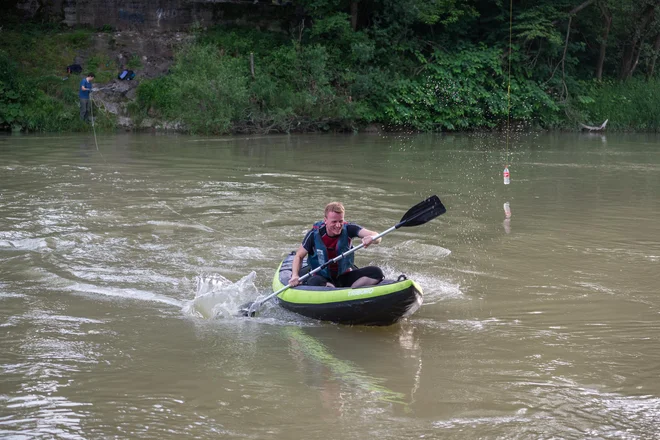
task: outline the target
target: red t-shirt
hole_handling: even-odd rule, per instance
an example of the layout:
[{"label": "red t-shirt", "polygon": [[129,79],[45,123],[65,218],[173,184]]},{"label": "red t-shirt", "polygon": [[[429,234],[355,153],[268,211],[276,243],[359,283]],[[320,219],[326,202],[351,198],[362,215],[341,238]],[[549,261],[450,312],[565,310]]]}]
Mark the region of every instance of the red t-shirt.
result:
[{"label": "red t-shirt", "polygon": [[[322,240],[327,249],[328,259],[329,260],[337,256],[336,248],[340,235],[333,237],[328,236],[327,233],[326,226],[322,225],[319,230]],[[308,232],[303,240],[302,244],[309,254],[313,254],[315,251],[315,244],[313,236],[314,232],[314,228]],[[349,239],[351,239],[359,236],[359,233],[362,227],[354,223],[345,222],[344,227],[346,229]],[[330,273],[334,278],[338,273],[338,263],[334,263],[329,266]]]}]

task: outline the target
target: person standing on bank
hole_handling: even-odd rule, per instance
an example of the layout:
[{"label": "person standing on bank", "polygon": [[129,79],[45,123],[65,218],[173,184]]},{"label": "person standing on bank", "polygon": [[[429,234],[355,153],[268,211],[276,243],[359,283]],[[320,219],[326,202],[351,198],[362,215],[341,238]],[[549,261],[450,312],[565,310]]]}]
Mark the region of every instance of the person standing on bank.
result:
[{"label": "person standing on bank", "polygon": [[[308,255],[308,263],[311,270],[318,268],[326,262],[347,251],[351,248],[351,240],[357,237],[361,238],[365,248],[374,243],[379,244],[382,238],[373,239],[378,233],[364,228],[354,223],[344,222],[345,209],[340,202],[333,202],[326,205],[324,220],[314,224],[312,229],[307,233],[293,260],[292,275],[288,285],[294,287],[300,284],[299,277],[303,259]],[[356,269],[353,264],[355,254],[351,254],[318,272],[308,279],[307,285],[316,286],[341,287],[350,287],[354,288],[377,284],[385,278],[382,271],[379,267],[372,266]]]},{"label": "person standing on bank", "polygon": [[95,77],[94,73],[90,73],[86,77],[82,79],[80,85],[79,89],[80,107],[80,116],[81,120],[89,122],[91,114],[90,92],[92,91],[92,84],[91,84]]}]

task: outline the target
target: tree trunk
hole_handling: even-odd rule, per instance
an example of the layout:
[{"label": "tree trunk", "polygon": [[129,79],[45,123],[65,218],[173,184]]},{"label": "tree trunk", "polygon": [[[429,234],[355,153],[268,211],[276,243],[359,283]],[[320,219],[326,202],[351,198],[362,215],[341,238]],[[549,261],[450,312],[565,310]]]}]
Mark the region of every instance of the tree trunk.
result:
[{"label": "tree trunk", "polygon": [[642,48],[643,40],[640,40],[637,51],[636,50],[636,55],[632,65],[631,68],[628,78],[632,77],[639,63],[640,56],[642,51]]},{"label": "tree trunk", "polygon": [[601,5],[601,8],[603,20],[603,32],[601,37],[600,48],[599,56],[596,68],[596,77],[598,81],[602,81],[603,67],[606,55],[607,41],[611,27],[612,21],[612,16],[610,12],[605,5]]},{"label": "tree trunk", "polygon": [[351,26],[354,31],[357,29],[358,17],[358,6],[359,0],[352,0],[351,3]]},{"label": "tree trunk", "polygon": [[621,69],[619,73],[619,79],[624,80],[628,78],[631,70],[634,47],[635,42],[633,42],[633,45],[627,45],[624,47],[624,51],[621,62]]},{"label": "tree trunk", "polygon": [[[581,4],[575,7],[575,8],[568,12],[568,17],[575,15],[582,10],[587,7],[594,3],[595,0],[586,0]],[[553,25],[557,25],[561,20],[556,20],[552,22]]]},{"label": "tree trunk", "polygon": [[653,53],[652,58],[647,74],[647,78],[650,79],[653,77],[654,73],[654,69],[657,58],[660,51],[660,34],[659,32],[656,36],[653,48]]},{"label": "tree trunk", "polygon": [[639,24],[634,31],[631,43],[624,48],[624,53],[622,59],[622,66],[619,77],[624,80],[631,78],[637,66],[641,52],[644,39],[644,34],[647,28],[654,18],[655,12],[655,5],[648,5],[641,15],[638,22]]}]

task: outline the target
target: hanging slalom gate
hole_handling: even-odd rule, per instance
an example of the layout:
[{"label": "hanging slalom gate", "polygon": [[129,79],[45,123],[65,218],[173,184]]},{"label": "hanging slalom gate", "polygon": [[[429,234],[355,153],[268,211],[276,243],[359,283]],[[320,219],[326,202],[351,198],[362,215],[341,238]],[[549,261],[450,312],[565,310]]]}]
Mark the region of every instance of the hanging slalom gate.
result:
[{"label": "hanging slalom gate", "polygon": [[509,157],[510,127],[511,103],[511,66],[512,44],[512,22],[513,4],[513,0],[510,0],[510,8],[509,12],[510,18],[509,41],[508,64],[508,76],[507,99],[507,117],[506,140],[506,145],[505,166],[503,172],[503,183],[506,185],[510,184]]}]

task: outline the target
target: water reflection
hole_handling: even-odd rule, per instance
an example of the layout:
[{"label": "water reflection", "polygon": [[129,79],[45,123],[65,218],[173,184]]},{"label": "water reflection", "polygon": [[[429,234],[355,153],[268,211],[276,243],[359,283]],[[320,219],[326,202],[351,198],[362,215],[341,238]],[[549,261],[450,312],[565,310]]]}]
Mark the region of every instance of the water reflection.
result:
[{"label": "water reflection", "polygon": [[92,156],[96,153],[96,149],[95,145],[92,140],[90,140],[83,138],[79,144],[79,156],[82,157],[88,157]]},{"label": "water reflection", "polygon": [[327,370],[331,376],[329,380],[323,372],[319,378],[322,383],[314,383],[320,387],[323,403],[339,413],[345,402],[345,394],[342,390],[342,385],[351,388],[345,392],[349,395],[360,394],[359,400],[366,399],[366,401],[373,399],[378,402],[385,402],[403,405],[409,405],[404,399],[406,395],[391,390],[380,384],[385,381],[371,376],[350,362],[339,359],[332,354],[326,346],[300,328],[288,326],[283,329],[284,333],[288,340],[291,348],[291,354],[297,365],[299,371],[309,378],[309,373],[306,371],[310,360]]},{"label": "water reflection", "polygon": [[415,370],[413,385],[410,394],[410,405],[412,406],[415,402],[415,396],[421,384],[423,363],[421,346],[419,338],[415,334],[416,327],[408,322],[401,322],[398,339],[399,344],[405,351],[405,356],[417,361],[417,367]]},{"label": "water reflection", "polygon": [[510,203],[508,201],[504,203],[505,220],[504,218],[503,224],[504,230],[506,234],[510,234],[511,230],[511,217],[512,215],[510,207]]}]

